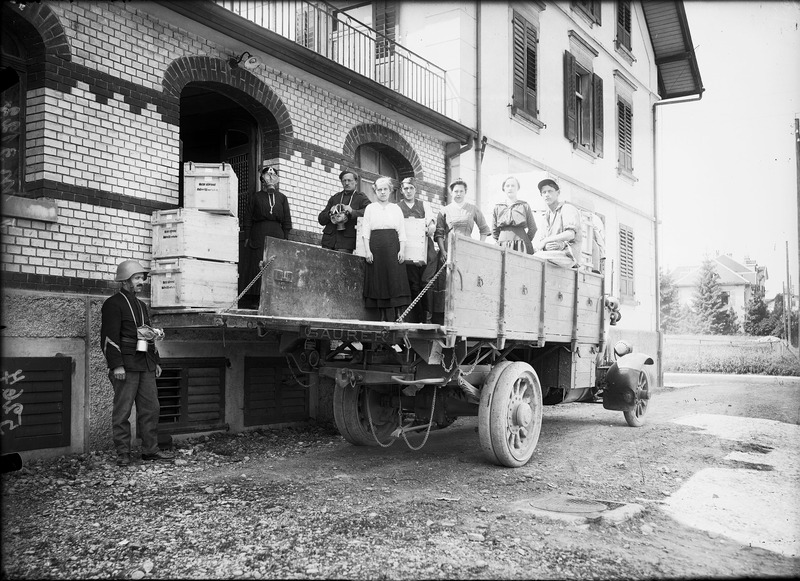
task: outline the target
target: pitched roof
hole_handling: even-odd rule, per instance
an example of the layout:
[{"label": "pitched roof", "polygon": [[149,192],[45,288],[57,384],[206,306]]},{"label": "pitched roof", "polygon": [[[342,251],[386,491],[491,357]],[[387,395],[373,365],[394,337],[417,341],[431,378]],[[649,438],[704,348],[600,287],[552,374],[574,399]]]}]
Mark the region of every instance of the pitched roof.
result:
[{"label": "pitched roof", "polygon": [[[747,276],[747,272],[738,273],[732,267],[738,266],[754,275],[754,273],[739,263],[727,256],[722,255],[717,257],[712,260],[716,273],[719,275],[719,284],[728,286],[752,285],[756,283]],[[683,287],[696,285],[700,276],[701,266],[696,265],[694,266],[680,266],[673,269],[670,273],[674,281],[675,286]]]}]

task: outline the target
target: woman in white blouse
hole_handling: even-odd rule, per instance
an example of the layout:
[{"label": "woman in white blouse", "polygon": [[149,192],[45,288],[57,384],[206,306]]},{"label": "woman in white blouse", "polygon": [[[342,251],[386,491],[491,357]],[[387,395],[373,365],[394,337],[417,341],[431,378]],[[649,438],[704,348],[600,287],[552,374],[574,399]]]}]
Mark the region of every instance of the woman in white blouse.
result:
[{"label": "woman in white blouse", "polygon": [[381,320],[394,321],[410,302],[410,292],[404,263],[406,235],[402,210],[389,200],[392,189],[391,178],[382,177],[375,181],[374,188],[377,200],[366,207],[362,221],[362,234],[364,242],[366,264],[363,294],[366,308],[377,308],[381,310]]}]

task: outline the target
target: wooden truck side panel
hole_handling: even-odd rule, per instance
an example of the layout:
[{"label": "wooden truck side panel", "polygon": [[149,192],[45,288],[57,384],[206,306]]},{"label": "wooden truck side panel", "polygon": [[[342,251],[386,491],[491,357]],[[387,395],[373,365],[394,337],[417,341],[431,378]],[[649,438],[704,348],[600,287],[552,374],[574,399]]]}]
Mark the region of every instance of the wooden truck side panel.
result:
[{"label": "wooden truck side panel", "polygon": [[497,247],[462,237],[458,237],[451,246],[454,263],[453,269],[448,273],[446,307],[444,323],[446,327],[455,331],[456,336],[479,338],[496,338],[498,334],[498,323],[501,313],[501,306],[503,282],[502,278],[503,266],[501,257]]}]

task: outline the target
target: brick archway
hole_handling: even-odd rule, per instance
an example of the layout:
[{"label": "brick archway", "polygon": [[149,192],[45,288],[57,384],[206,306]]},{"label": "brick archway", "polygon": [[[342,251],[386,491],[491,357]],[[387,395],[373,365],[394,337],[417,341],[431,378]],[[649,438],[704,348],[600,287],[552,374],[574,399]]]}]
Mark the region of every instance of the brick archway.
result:
[{"label": "brick archway", "polygon": [[[169,65],[164,74],[162,84],[165,94],[176,103],[180,103],[180,96],[183,89],[188,83],[199,83],[212,87],[217,91],[233,98],[253,116],[264,130],[276,124],[281,138],[291,137],[294,133],[290,116],[286,107],[272,89],[250,72],[242,69],[231,69],[224,60],[203,56],[179,57]],[[270,145],[270,135],[262,135],[266,151],[277,147],[277,143]]]},{"label": "brick archway", "polygon": [[422,165],[418,156],[411,145],[400,134],[393,130],[377,124],[363,124],[355,127],[349,132],[344,142],[343,153],[347,159],[355,159],[356,152],[359,146],[367,144],[380,144],[392,149],[402,156],[409,166],[405,171],[401,170],[401,179],[405,177],[414,177],[419,180],[424,180]]}]

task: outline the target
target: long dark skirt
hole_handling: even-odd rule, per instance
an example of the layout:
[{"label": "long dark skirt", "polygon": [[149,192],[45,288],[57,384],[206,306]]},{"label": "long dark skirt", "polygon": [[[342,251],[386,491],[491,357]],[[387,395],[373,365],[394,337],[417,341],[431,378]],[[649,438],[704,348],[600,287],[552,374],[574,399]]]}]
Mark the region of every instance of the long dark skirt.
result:
[{"label": "long dark skirt", "polygon": [[405,265],[398,262],[397,257],[400,246],[396,230],[392,229],[372,230],[370,241],[370,249],[373,255],[373,264],[367,263],[365,269],[364,294],[366,308],[387,308],[404,306],[410,303],[410,292]]}]

